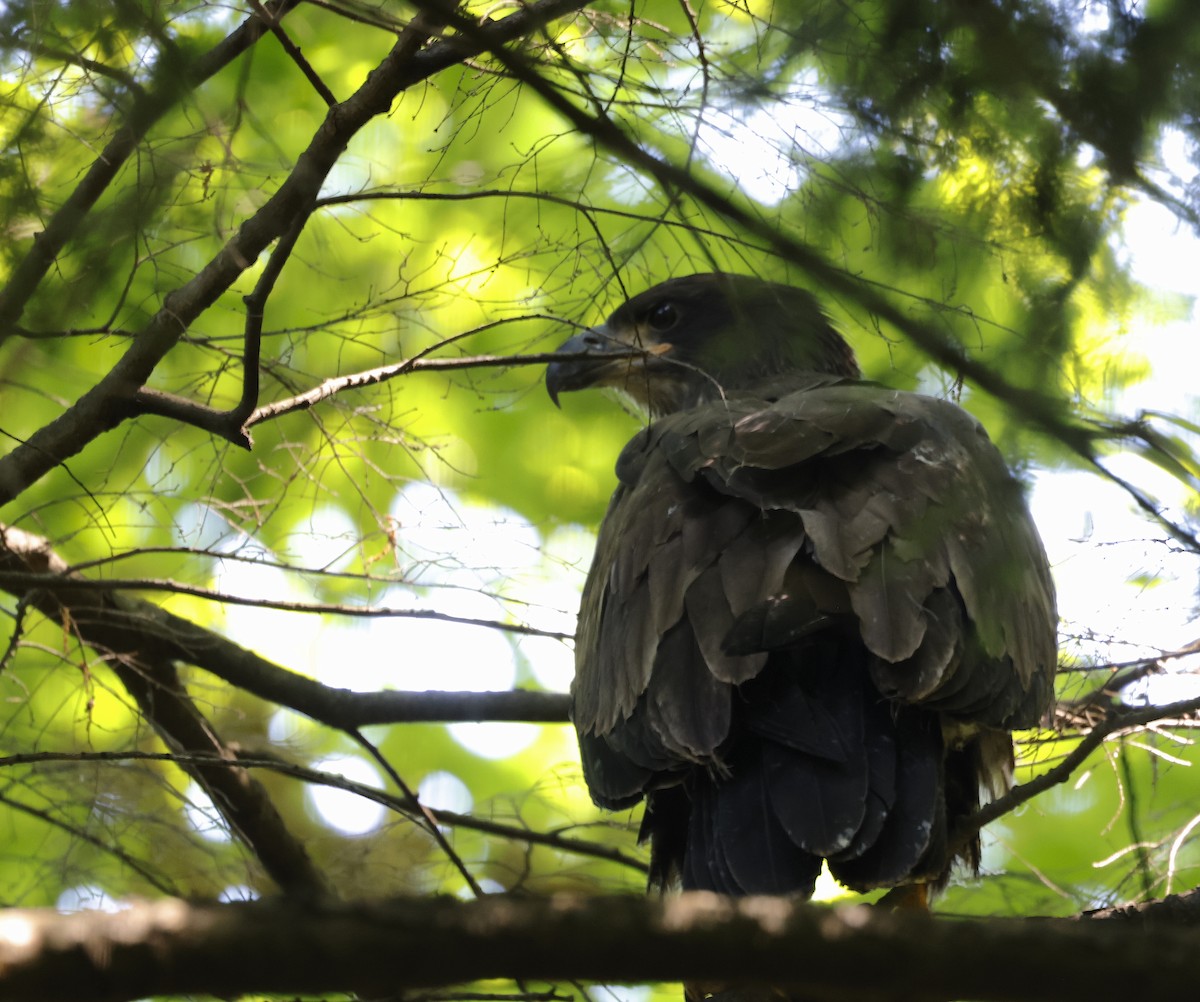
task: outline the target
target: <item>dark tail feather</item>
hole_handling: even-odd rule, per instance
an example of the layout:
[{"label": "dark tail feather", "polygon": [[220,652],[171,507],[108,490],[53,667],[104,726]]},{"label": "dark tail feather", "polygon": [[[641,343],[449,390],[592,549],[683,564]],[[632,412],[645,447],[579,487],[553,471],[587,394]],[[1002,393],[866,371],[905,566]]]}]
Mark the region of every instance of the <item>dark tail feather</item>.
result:
[{"label": "dark tail feather", "polygon": [[939,722],[934,717],[906,707],[895,707],[893,724],[896,752],[894,801],[873,844],[853,858],[840,857],[830,862],[831,872],[839,881],[856,890],[889,887],[911,880],[941,877],[946,869],[944,850],[946,830],[945,805],[942,789],[943,748]]},{"label": "dark tail feather", "polygon": [[732,895],[763,894],[810,896],[824,859],[838,880],[857,891],[946,877],[947,814],[958,818],[977,802],[978,754],[968,748],[945,753],[938,716],[883,700],[870,682],[864,652],[856,642],[822,638],[795,650],[775,653],[759,677],[739,687],[735,700],[733,736],[721,772],[696,768],[675,787],[650,792],[641,835],[652,844],[651,886],[709,890]]}]

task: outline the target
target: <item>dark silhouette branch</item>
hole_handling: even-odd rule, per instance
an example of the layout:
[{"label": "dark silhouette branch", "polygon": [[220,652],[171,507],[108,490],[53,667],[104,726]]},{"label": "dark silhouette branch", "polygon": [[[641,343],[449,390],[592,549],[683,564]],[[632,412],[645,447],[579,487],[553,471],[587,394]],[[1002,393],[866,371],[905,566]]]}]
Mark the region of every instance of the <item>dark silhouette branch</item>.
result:
[{"label": "dark silhouette branch", "polygon": [[38,56],[76,66],[88,72],[116,82],[126,89],[130,94],[140,98],[145,92],[141,85],[132,74],[99,61],[91,59],[79,53],[67,51],[35,40],[22,39],[21,45],[31,53]]},{"label": "dark silhouette branch", "polygon": [[[289,601],[220,592],[168,579],[141,578],[125,579],[86,579],[73,574],[70,578],[70,590],[115,593],[130,591],[166,592],[177,595],[186,595],[227,605],[272,609],[305,614],[338,616],[368,619],[398,618],[417,619],[481,627],[524,636],[535,636],[561,640],[572,639],[572,634],[499,620],[461,616],[429,609],[408,609],[383,606],[365,606],[331,603]],[[30,589],[48,588],[52,590],[63,584],[63,574],[39,574],[0,566],[0,588],[14,594]]]},{"label": "dark silhouette branch", "polygon": [[901,998],[915,1002],[956,999],[1091,1002],[1101,998],[1191,998],[1200,970],[1193,930],[1162,923],[1140,930],[1123,921],[1040,919],[937,920],[925,914],[857,906],[826,908],[774,898],[727,899],[697,892],[666,900],[617,897],[526,899],[496,895],[466,903],[447,898],[306,907],[275,901],[202,906],[174,900],[134,904],[120,912],[64,915],[48,909],[0,911],[0,999],[114,1002],[168,994],[235,996],[253,993],[300,995],[346,991],[384,994],[495,978],[618,982],[689,981],[709,984],[786,986],[792,994],[820,1000]]},{"label": "dark silhouette branch", "polygon": [[1144,928],[1170,926],[1180,928],[1200,926],[1200,888],[1188,892],[1159,899],[1084,912],[1078,918],[1086,920],[1110,920],[1135,924]]},{"label": "dark silhouette branch", "polygon": [[651,215],[626,209],[587,203],[579,197],[566,197],[549,192],[514,189],[486,189],[471,191],[368,191],[323,197],[317,200],[317,208],[335,205],[374,201],[454,202],[497,199],[506,200],[528,200],[567,207],[583,215],[592,231],[602,243],[609,243],[599,227],[598,218],[602,216],[633,223],[679,231],[689,235],[713,238],[759,253],[765,252],[768,248],[759,243],[753,243],[734,234],[707,229],[695,220],[680,221],[667,218],[663,212]]},{"label": "dark silhouette branch", "polygon": [[301,52],[283,28],[277,17],[257,0],[250,0],[251,7],[257,16],[264,21],[285,52],[320,96],[327,106],[332,107],[337,103],[336,97]]},{"label": "dark silhouette branch", "polygon": [[485,893],[440,826],[433,810],[421,802],[417,794],[403,778],[390,760],[381,752],[376,744],[370,741],[358,729],[348,731],[350,737],[371,757],[403,795],[408,806],[410,817],[426,831],[462,878],[467,887],[475,898],[481,898]]}]

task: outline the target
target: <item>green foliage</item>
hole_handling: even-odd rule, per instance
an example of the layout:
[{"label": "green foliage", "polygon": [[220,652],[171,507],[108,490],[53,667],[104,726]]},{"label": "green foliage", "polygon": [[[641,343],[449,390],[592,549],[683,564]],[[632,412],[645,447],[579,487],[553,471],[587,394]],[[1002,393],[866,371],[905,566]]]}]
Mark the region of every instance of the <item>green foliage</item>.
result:
[{"label": "green foliage", "polygon": [[[1120,231],[1131,204],[1158,199],[1195,226],[1198,188],[1152,166],[1165,129],[1182,131],[1196,153],[1200,9],[1185,0],[1126,8],[1034,0],[870,0],[695,5],[641,5],[605,0],[506,49],[599,124],[585,135],[492,56],[460,60],[415,84],[355,135],[336,162],[264,308],[258,405],[284,402],[323,383],[409,358],[448,359],[550,350],[637,291],[668,276],[720,268],[812,286],[859,351],[866,374],[894,386],[957,394],[1022,469],[1097,462],[1127,446],[1185,485],[1184,510],[1197,506],[1196,414],[1151,414],[1130,423],[1113,406],[1118,392],[1153,376],[1139,350],[1145,324],[1184,316],[1191,303],[1152,295],[1132,278]],[[440,685],[473,655],[458,624],[442,623],[427,637],[401,617],[354,629],[347,615],[243,614],[239,600],[430,610],[568,634],[590,543],[565,527],[598,523],[613,483],[612,459],[644,419],[603,398],[569,398],[557,413],[541,390],[538,366],[409,371],[253,425],[251,450],[173,416],[132,413],[17,493],[2,521],[40,534],[90,577],[141,580],[145,597],[331,686]],[[269,34],[202,80],[195,70],[247,12],[177,3],[24,3],[0,13],[0,212],[6,297],[49,226],[131,125],[146,130],[0,336],[0,461],[88,394],[278,191],[331,119],[305,67],[340,101],[352,99],[411,16],[364,4],[300,5],[280,21],[300,60]],[[273,884],[238,841],[202,832],[186,764],[74,761],[84,752],[163,752],[164,744],[116,676],[71,623],[41,616],[21,600],[28,586],[3,579],[2,754],[61,753],[61,761],[8,763],[0,777],[0,900],[45,905],[80,885],[110,894],[217,895],[234,886],[269,893]],[[1188,791],[1193,750],[1157,734],[1104,745],[1077,779],[996,826],[981,881],[951,888],[947,912],[1063,914],[1197,884]],[[314,811],[299,770],[338,755],[369,758],[350,736],[293,716],[198,669],[184,679],[217,733],[260,761],[254,769],[289,828],[346,895],[464,891],[463,879],[411,811],[355,837]],[[627,818],[600,819],[585,800],[568,729],[553,724],[528,733],[507,758],[487,759],[441,724],[374,727],[367,736],[412,789],[436,772],[465,782],[475,817],[635,853]],[[268,266],[270,249],[224,286],[156,366],[147,386],[220,410],[242,395],[247,301]],[[446,828],[475,878],[534,891],[641,886],[636,866],[463,825]],[[862,295],[830,289],[815,268],[682,185],[666,186],[604,145],[610,124],[857,283]],[[542,685],[538,667],[564,656],[560,639],[492,632],[501,684]],[[930,361],[933,341],[1000,380],[985,391]],[[1037,745],[1034,773],[1051,765],[1078,740],[1072,731]],[[929,332],[930,342],[907,340],[870,295]],[[487,542],[489,523],[524,549],[497,555]],[[1029,401],[1040,401],[1062,426],[1036,421]]]}]

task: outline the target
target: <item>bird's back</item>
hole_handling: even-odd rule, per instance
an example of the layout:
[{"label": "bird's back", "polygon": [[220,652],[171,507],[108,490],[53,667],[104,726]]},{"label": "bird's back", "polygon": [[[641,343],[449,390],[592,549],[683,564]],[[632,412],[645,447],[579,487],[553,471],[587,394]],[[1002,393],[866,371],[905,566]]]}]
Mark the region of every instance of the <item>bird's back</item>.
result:
[{"label": "bird's back", "polygon": [[[1050,696],[1055,659],[1054,593],[1044,555],[1016,483],[976,422],[952,403],[826,375],[794,373],[661,418],[628,444],[618,464],[619,484],[602,527],[581,610],[573,704],[588,785],[598,804],[620,808],[647,799],[643,834],[652,839],[656,881],[730,893],[809,893],[823,860],[846,885],[860,889],[942,879],[949,868],[948,830],[978,804],[979,785],[1003,786],[1011,763],[1010,728],[1035,725]],[[956,848],[971,861],[976,851],[970,843]]]}]

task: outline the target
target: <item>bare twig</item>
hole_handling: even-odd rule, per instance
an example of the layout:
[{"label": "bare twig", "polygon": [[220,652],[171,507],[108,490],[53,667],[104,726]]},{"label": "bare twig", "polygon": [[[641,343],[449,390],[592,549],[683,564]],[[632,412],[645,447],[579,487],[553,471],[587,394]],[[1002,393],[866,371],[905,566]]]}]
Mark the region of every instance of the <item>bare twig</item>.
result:
[{"label": "bare twig", "polygon": [[438,823],[438,819],[430,808],[421,802],[417,794],[400,775],[387,757],[382,754],[377,746],[366,738],[357,728],[347,732],[351,738],[365,750],[404,795],[411,815],[433,839],[439,848],[462,878],[473,895],[477,898],[483,897],[484,892],[462,858],[453,847]]},{"label": "bare twig", "polygon": [[[283,600],[221,592],[167,579],[136,578],[132,579],[88,579],[72,575],[68,580],[71,592],[117,593],[127,591],[148,591],[190,596],[227,605],[272,609],[303,614],[330,615],[368,619],[396,618],[425,620],[482,627],[508,633],[562,640],[572,639],[573,634],[499,620],[462,616],[431,609],[413,609]],[[17,595],[26,590],[58,590],[68,582],[62,574],[42,574],[6,568],[0,564],[0,588]]]},{"label": "bare twig", "polygon": [[[182,752],[149,752],[130,750],[103,752],[27,752],[0,757],[0,769],[44,763],[78,762],[126,764],[130,762],[172,762],[177,764],[229,768],[264,769],[312,784],[343,790],[407,815],[414,810],[415,801],[339,776],[283,760],[274,756],[239,751],[235,760]],[[439,825],[470,830],[518,842],[544,846],[561,852],[609,861],[643,874],[648,870],[644,862],[615,846],[567,835],[560,831],[540,831],[518,825],[432,807],[423,807]]]},{"label": "bare twig", "polygon": [[[501,368],[528,365],[544,365],[553,362],[583,360],[599,356],[588,352],[560,354],[551,352],[514,355],[483,355],[454,358],[430,358],[418,356],[388,365],[327,380],[316,387],[301,394],[257,408],[246,421],[246,428],[284,415],[309,408],[341,392],[376,384],[414,372],[446,372],[480,368]],[[626,352],[605,352],[602,357],[606,360],[641,357],[646,353],[641,350],[631,349]],[[510,321],[497,321],[480,329],[495,326]],[[558,319],[550,317],[537,317],[541,319]]]}]

